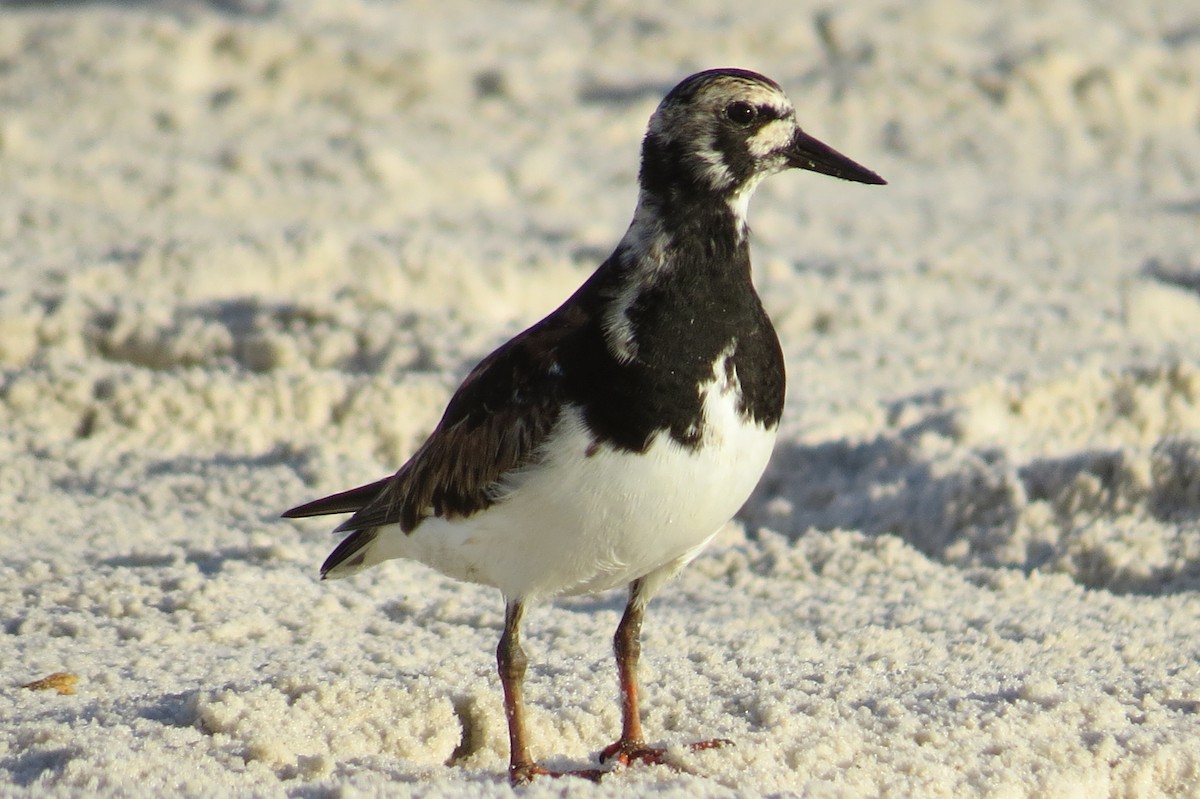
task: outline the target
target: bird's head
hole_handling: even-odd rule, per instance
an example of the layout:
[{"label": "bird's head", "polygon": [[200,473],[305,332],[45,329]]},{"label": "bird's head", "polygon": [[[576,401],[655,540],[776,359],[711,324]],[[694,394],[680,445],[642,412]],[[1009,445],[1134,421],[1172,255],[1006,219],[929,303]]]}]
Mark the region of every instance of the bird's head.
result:
[{"label": "bird's head", "polygon": [[804,132],[796,121],[794,107],[779,85],[758,73],[737,69],[713,69],[687,77],[666,95],[651,119],[643,145],[641,189],[661,202],[684,195],[721,198],[743,211],[755,186],[765,177],[790,168],[805,169],[860,183],[884,184],[884,179]]}]

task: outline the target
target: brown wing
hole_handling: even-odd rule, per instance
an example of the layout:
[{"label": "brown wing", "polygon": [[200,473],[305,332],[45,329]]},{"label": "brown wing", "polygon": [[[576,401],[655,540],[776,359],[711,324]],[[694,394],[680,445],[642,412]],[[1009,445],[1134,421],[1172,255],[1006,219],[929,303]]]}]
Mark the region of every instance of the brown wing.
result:
[{"label": "brown wing", "polygon": [[286,518],[355,511],[354,515],[339,526],[334,532],[361,531],[396,522],[408,533],[426,517],[462,518],[493,505],[495,485],[505,473],[536,462],[541,446],[559,418],[564,400],[564,374],[556,358],[562,341],[587,323],[587,315],[570,302],[557,312],[502,346],[476,366],[456,391],[436,429],[403,467],[392,477],[302,505],[285,512]]}]

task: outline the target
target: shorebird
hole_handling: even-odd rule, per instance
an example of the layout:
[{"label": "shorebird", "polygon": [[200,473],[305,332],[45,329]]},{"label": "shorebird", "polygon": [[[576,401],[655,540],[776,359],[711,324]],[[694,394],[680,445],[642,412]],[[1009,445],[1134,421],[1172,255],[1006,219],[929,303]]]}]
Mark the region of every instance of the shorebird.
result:
[{"label": "shorebird", "polygon": [[[555,773],[537,764],[527,743],[523,686],[527,660],[520,641],[523,610],[544,598],[628,587],[628,601],[613,638],[623,719],[620,737],[600,752],[601,761],[663,763],[665,750],[647,745],[641,726],[637,672],[644,609],[665,581],[698,554],[747,499],[768,463],[784,405],[785,371],[779,340],[752,283],[747,218],[750,197],[762,179],[793,167],[871,185],[885,180],[801,130],[790,100],[776,82],[742,69],[714,69],[689,76],[667,94],[651,118],[642,146],[637,206],[630,226],[610,257],[556,310],[482,359],[454,393],[437,427],[404,465],[390,477],[292,508],[284,517],[353,513],[334,530],[348,534],[322,565],[322,578],[342,578],[394,557],[419,561],[453,578],[498,588],[505,600],[505,623],[496,653],[510,740],[509,779],[515,784]],[[694,751],[728,743],[716,738],[690,745]],[[565,773],[597,779],[603,772],[589,769]]]}]

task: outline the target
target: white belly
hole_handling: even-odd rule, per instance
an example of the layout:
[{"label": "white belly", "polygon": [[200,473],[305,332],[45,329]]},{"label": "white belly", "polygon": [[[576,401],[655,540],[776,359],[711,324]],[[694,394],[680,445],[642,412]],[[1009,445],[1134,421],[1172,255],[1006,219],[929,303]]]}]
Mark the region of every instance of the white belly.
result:
[{"label": "white belly", "polygon": [[408,536],[395,525],[382,528],[368,549],[363,567],[394,557],[416,559],[454,578],[498,587],[508,598],[530,598],[597,591],[623,585],[668,566],[676,567],[690,560],[741,507],[759,480],[773,448],[776,431],[745,420],[736,412],[737,391],[713,384],[706,393],[702,445],[694,451],[677,444],[665,431],[658,434],[644,454],[622,452],[603,446],[588,455],[592,441],[576,408],[565,411],[546,447],[546,457],[536,466],[510,476],[496,504],[463,520],[426,519]]}]

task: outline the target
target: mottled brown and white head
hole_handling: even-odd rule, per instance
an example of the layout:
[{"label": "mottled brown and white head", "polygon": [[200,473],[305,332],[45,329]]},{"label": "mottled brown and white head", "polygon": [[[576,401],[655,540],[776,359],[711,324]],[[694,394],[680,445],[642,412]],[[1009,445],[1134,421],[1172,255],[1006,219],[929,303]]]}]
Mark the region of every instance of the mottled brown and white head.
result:
[{"label": "mottled brown and white head", "polygon": [[640,180],[644,198],[660,208],[666,203],[716,197],[726,201],[740,220],[744,220],[746,206],[755,187],[763,178],[790,168],[805,169],[856,182],[882,184],[884,179],[804,132],[796,121],[794,107],[779,85],[765,76],[742,69],[714,69],[691,75],[669,92],[652,116],[643,145]]},{"label": "mottled brown and white head", "polygon": [[[602,269],[622,276],[601,289],[607,303],[600,317],[609,351],[620,363],[631,363],[640,356],[642,331],[637,320],[640,308],[658,308],[662,301],[660,286],[669,284],[667,277],[683,273],[692,278],[693,294],[723,290],[718,274],[739,275],[749,282],[750,258],[746,217],[751,194],[763,178],[794,167],[861,183],[884,184],[883,178],[805,133],[796,122],[794,106],[777,83],[759,74],[742,69],[715,69],[689,76],[667,94],[651,118],[643,144],[638,205],[627,233]],[[710,311],[722,307],[722,301],[712,300]]]}]

